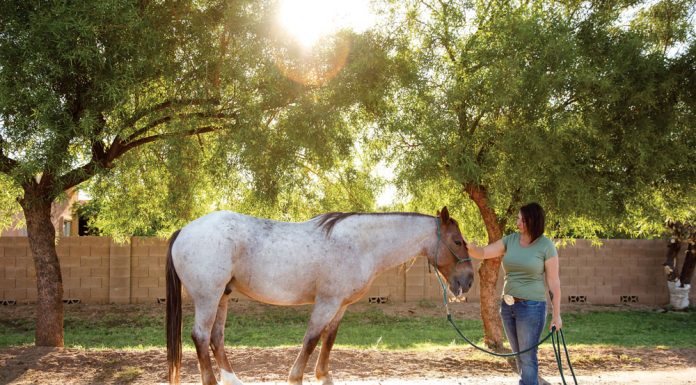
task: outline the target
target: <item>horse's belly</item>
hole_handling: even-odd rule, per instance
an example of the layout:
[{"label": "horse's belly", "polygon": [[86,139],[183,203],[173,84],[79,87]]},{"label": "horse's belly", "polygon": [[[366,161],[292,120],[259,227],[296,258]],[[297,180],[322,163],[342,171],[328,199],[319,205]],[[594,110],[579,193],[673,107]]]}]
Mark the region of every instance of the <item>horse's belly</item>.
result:
[{"label": "horse's belly", "polygon": [[248,282],[235,278],[232,283],[235,289],[242,294],[254,300],[265,303],[277,305],[298,305],[314,303],[316,294],[315,290],[311,290],[314,285],[308,285],[307,282],[292,284],[287,281],[289,280],[258,282],[252,281]]}]

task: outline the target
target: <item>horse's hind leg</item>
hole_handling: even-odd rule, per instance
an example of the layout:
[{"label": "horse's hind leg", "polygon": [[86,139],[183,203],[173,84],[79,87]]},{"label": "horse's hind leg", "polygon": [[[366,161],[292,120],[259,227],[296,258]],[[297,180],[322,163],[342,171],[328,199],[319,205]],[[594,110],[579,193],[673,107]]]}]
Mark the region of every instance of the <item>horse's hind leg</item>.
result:
[{"label": "horse's hind leg", "polygon": [[322,382],[323,385],[332,385],[333,383],[329,370],[328,362],[331,350],[335,341],[339,325],[341,321],[347,306],[343,306],[327,326],[321,336],[322,343],[319,357],[315,369],[315,374],[317,379]]},{"label": "horse's hind leg", "polygon": [[336,301],[326,302],[317,300],[310,318],[308,328],[304,337],[302,348],[295,361],[288,378],[288,383],[292,385],[297,385],[302,384],[302,380],[305,367],[310,356],[316,347],[322,333],[328,324],[332,321],[342,308],[341,303]]},{"label": "horse's hind leg", "polygon": [[194,298],[195,312],[195,318],[192,332],[192,336],[196,349],[202,381],[202,385],[215,385],[217,382],[213,370],[208,348],[211,343],[211,331],[215,322],[219,302],[218,298],[207,298]]},{"label": "horse's hind leg", "polygon": [[225,353],[224,344],[224,332],[227,315],[229,296],[230,290],[226,288],[225,293],[222,297],[218,305],[216,318],[212,330],[211,341],[210,345],[219,368],[221,369],[221,380],[224,385],[239,385],[241,383],[234,373]]},{"label": "horse's hind leg", "polygon": [[224,348],[224,332],[227,315],[228,301],[228,295],[224,294],[219,302],[215,319],[212,330],[210,345],[219,368],[223,369],[231,373],[232,369],[226,356]]}]

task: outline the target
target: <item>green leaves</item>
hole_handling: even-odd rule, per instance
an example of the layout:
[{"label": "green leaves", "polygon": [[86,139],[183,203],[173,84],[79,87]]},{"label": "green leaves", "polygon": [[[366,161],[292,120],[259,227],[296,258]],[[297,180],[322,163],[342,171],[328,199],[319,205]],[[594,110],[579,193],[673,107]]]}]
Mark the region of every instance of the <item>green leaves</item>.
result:
[{"label": "green leaves", "polygon": [[[0,172],[0,229],[6,229],[13,225],[16,218],[16,213],[20,211],[20,207],[15,198],[20,195],[20,188],[15,184],[13,180]],[[21,222],[16,224],[21,226]]]},{"label": "green leaves", "polygon": [[669,50],[687,42],[688,37],[693,38],[693,26],[688,23],[696,5],[693,0],[663,0],[647,5],[638,11],[636,17],[631,21],[631,26],[637,33],[641,34],[644,38],[652,47],[652,49],[665,55]]},{"label": "green leaves", "polygon": [[[403,184],[415,193],[427,181],[429,186],[440,186],[441,199],[452,200],[469,185],[485,190],[488,204],[498,216],[500,225],[513,225],[517,207],[528,200],[540,201],[550,212],[558,234],[592,237],[609,232],[637,208],[652,205],[654,191],[677,193],[680,207],[689,207],[689,186],[694,184],[693,174],[676,176],[673,170],[693,163],[693,151],[687,151],[681,143],[692,141],[682,136],[692,130],[681,123],[695,116],[690,104],[677,102],[685,92],[678,85],[691,77],[682,68],[690,52],[673,59],[661,51],[652,50],[656,25],[662,23],[680,41],[694,34],[681,32],[692,2],[662,2],[642,5],[615,3],[611,6],[536,1],[520,4],[479,2],[475,3],[422,1],[405,4],[405,19],[393,18],[389,30],[403,29],[409,40],[393,45],[409,74],[397,75],[401,82],[390,115],[382,120],[382,130],[393,137],[391,151]],[[457,183],[461,188],[445,188],[447,178]],[[620,27],[632,19],[631,29]]]},{"label": "green leaves", "polygon": [[[135,4],[106,0],[91,4],[10,2],[0,17],[0,102],[2,165],[16,186],[26,187],[41,173],[52,198],[66,187],[99,175],[89,188],[105,212],[98,221],[108,234],[166,232],[191,218],[216,208],[228,208],[287,219],[303,219],[321,210],[371,209],[380,184],[370,171],[382,159],[397,165],[397,183],[413,195],[412,207],[428,212],[445,201],[468,205],[462,195],[467,187],[482,187],[502,226],[515,215],[513,207],[529,200],[541,201],[559,224],[556,233],[593,236],[637,215],[654,218],[666,210],[685,212],[693,186],[694,56],[693,28],[685,21],[694,6],[692,1],[599,4],[535,1],[521,4],[474,1],[425,1],[391,2],[378,29],[358,35],[344,30],[312,52],[304,51],[273,26],[273,3],[219,1]],[[440,200],[430,208],[423,202]]]},{"label": "green leaves", "polygon": [[381,37],[370,33],[358,35],[344,30],[313,52],[301,51],[273,27],[273,2],[237,2],[217,1],[138,4],[107,0],[91,4],[11,2],[1,17],[3,32],[0,36],[0,102],[2,169],[25,191],[36,183],[33,176],[44,175],[41,189],[50,200],[64,189],[97,177],[87,188],[101,209],[94,224],[106,234],[120,236],[161,234],[213,209],[227,208],[295,220],[316,214],[318,206],[327,209],[371,209],[378,184],[370,174],[368,162],[353,162],[360,130],[381,108],[389,80],[386,75],[389,65]]}]

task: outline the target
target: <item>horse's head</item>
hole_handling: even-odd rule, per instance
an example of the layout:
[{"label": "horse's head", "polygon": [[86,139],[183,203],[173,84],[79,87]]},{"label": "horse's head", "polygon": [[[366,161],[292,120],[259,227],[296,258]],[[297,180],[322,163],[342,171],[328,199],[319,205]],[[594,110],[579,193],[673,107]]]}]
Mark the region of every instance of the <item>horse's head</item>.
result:
[{"label": "horse's head", "polygon": [[450,291],[457,297],[467,292],[471,288],[474,278],[474,270],[465,242],[458,226],[457,221],[450,217],[446,206],[436,214],[439,227],[439,237],[436,254],[430,257],[430,261],[446,279],[449,285]]}]

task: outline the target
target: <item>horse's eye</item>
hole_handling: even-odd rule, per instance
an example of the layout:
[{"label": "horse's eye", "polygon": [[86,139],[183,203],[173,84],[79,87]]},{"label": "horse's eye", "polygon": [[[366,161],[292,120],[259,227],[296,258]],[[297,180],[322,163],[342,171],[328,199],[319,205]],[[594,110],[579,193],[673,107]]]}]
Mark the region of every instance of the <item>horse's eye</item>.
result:
[{"label": "horse's eye", "polygon": [[453,242],[458,246],[461,246],[462,244],[462,242],[457,240],[458,241]]}]

